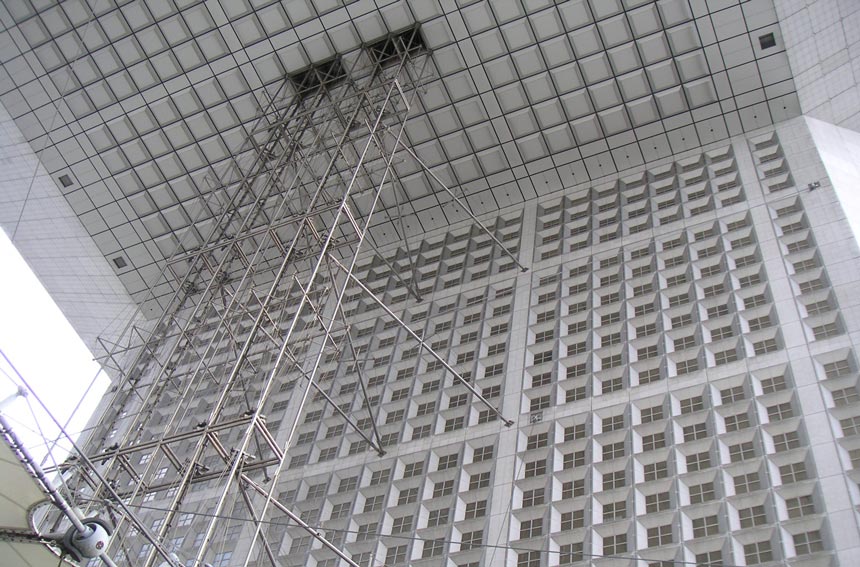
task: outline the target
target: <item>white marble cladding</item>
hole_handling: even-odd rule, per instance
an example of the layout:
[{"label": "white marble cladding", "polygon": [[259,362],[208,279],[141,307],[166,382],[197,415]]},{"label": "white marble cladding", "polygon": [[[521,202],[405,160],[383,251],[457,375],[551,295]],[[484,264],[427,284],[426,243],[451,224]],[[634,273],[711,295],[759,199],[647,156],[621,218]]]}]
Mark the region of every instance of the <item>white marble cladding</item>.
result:
[{"label": "white marble cladding", "polygon": [[5,110],[0,106],[0,185],[0,223],[29,265],[92,353],[97,356],[104,354],[97,337],[114,341],[136,310],[126,290],[59,190],[54,179],[50,177],[39,163],[38,158]]},{"label": "white marble cladding", "polygon": [[[499,565],[538,567],[574,564],[627,565],[630,559],[752,565],[854,565],[860,549],[855,507],[860,500],[860,394],[858,390],[856,245],[803,118],[661,161],[505,211],[490,226],[533,269],[523,274],[466,224],[432,232],[412,248],[425,301],[416,305],[379,261],[360,261],[358,271],[416,329],[516,425],[507,429],[358,294],[346,300],[387,456],[377,457],[338,420],[320,397],[311,401],[300,425],[278,496],[308,522],[328,530],[361,565],[376,556],[389,565]],[[301,530],[276,523],[267,529],[285,565],[337,565],[333,557]],[[354,383],[356,362],[325,358],[319,378],[337,402],[367,428],[367,411]],[[285,381],[266,408],[271,429],[283,430],[278,416],[290,402],[294,382]],[[384,250],[405,273],[404,249]]]}]

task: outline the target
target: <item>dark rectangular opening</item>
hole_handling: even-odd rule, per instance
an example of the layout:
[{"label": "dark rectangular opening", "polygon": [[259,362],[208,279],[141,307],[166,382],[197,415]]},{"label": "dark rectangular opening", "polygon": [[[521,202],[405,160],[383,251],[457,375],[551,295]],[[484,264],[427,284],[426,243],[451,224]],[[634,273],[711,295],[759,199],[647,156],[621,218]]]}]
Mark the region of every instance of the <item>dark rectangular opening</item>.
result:
[{"label": "dark rectangular opening", "polygon": [[776,41],[774,33],[769,33],[759,37],[760,47],[763,49],[767,49],[776,46]]},{"label": "dark rectangular opening", "polygon": [[293,74],[288,77],[295,86],[298,92],[303,93],[316,89],[321,86],[330,87],[342,81],[347,76],[340,57],[335,57],[328,60]]},{"label": "dark rectangular opening", "polygon": [[406,54],[413,56],[427,49],[420,31],[420,27],[417,26],[398,33],[392,34],[381,40],[366,46],[367,51],[374,62],[380,66],[384,66],[399,60],[403,58]]},{"label": "dark rectangular opening", "polygon": [[116,257],[112,259],[112,260],[116,267],[119,269],[125,268],[128,265],[126,261],[123,257]]},{"label": "dark rectangular opening", "polygon": [[69,175],[65,174],[61,175],[60,175],[58,179],[64,188],[70,187],[74,184],[72,180]]}]

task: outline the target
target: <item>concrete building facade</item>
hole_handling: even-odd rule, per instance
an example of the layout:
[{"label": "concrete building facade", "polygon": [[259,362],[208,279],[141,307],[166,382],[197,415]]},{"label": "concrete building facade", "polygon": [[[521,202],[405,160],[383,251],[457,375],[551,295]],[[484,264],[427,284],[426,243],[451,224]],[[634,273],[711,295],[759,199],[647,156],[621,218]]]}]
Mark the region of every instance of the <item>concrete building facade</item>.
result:
[{"label": "concrete building facade", "polygon": [[[90,3],[3,6],[1,102],[45,169],[11,176],[2,222],[116,379],[83,450],[93,463],[63,465],[72,499],[119,526],[109,553],[120,565],[157,565],[172,553],[187,565],[450,567],[852,565],[860,561],[860,352],[860,273],[853,206],[859,152],[855,74],[859,7],[847,2],[633,0],[294,2]],[[66,228],[50,235],[82,252],[72,274],[55,268],[68,251],[42,241],[49,220]],[[86,297],[67,293],[76,280],[100,282]],[[270,180],[288,174],[298,181],[295,195]]]}]

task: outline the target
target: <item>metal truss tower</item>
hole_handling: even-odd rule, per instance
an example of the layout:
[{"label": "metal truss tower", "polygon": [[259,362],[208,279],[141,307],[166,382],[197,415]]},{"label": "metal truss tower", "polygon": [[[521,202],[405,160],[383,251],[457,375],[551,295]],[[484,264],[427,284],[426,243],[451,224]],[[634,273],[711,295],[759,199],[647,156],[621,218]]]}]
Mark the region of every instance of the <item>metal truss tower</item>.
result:
[{"label": "metal truss tower", "polygon": [[[116,533],[107,552],[120,565],[177,565],[171,544],[178,527],[194,524],[202,534],[195,543],[191,565],[212,563],[226,543],[231,546],[233,562],[280,565],[264,528],[274,512],[305,529],[350,566],[357,563],[278,500],[278,480],[285,468],[298,424],[309,399],[326,399],[349,433],[382,456],[388,442],[380,437],[351,332],[352,313],[343,308],[344,297],[359,294],[407,332],[406,336],[507,424],[500,411],[401,320],[354,271],[359,254],[376,254],[377,248],[369,232],[374,212],[385,203],[387,217],[402,224],[395,216],[405,195],[395,173],[395,159],[415,159],[506,255],[514,257],[438,176],[423,165],[405,141],[404,132],[417,91],[432,74],[432,65],[417,27],[286,78],[263,111],[256,130],[249,137],[244,159],[235,161],[235,179],[221,184],[225,202],[205,244],[191,251],[179,247],[150,291],[163,312],[147,333],[130,324],[125,337],[103,361],[119,375],[101,415],[79,453],[59,467],[70,499],[90,514],[102,514],[115,523]],[[353,360],[367,415],[357,416],[336,404],[330,395],[334,384],[322,384],[317,373],[323,359]],[[418,300],[414,267],[404,275],[380,255],[403,287]],[[288,404],[272,404],[273,392],[293,391]],[[237,532],[251,523],[254,529],[238,543]]]}]

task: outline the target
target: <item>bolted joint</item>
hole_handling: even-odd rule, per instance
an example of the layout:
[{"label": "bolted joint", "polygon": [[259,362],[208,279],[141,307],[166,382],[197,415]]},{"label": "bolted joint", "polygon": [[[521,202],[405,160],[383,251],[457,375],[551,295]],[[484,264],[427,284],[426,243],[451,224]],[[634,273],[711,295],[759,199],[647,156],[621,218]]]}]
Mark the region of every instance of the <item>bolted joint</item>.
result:
[{"label": "bolted joint", "polygon": [[64,549],[72,558],[79,562],[85,559],[92,559],[102,555],[110,541],[112,527],[106,522],[98,518],[89,518],[81,521],[88,531],[82,532],[74,526],[70,527],[64,536],[62,541]]}]

